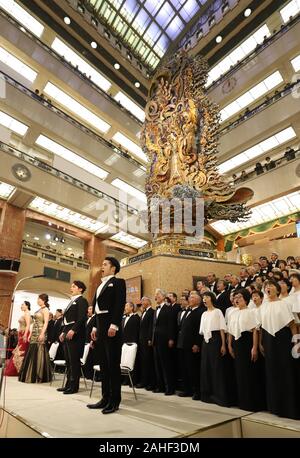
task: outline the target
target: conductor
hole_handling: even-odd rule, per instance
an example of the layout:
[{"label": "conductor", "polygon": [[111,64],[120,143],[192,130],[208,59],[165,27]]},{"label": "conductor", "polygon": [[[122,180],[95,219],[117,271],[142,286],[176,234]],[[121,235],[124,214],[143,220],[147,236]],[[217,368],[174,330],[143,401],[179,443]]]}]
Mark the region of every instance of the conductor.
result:
[{"label": "conductor", "polygon": [[122,343],[122,328],[121,324],[126,300],[126,285],[124,279],[114,277],[120,270],[120,265],[118,260],[113,257],[106,257],[102,265],[102,280],[97,289],[93,301],[93,312],[96,316],[96,324],[91,333],[91,337],[93,341],[97,341],[95,351],[98,362],[99,360],[102,377],[102,399],[98,402],[94,404],[88,404],[87,407],[91,409],[102,409],[102,414],[107,414],[112,413],[118,410],[121,399],[121,372],[120,367]]}]

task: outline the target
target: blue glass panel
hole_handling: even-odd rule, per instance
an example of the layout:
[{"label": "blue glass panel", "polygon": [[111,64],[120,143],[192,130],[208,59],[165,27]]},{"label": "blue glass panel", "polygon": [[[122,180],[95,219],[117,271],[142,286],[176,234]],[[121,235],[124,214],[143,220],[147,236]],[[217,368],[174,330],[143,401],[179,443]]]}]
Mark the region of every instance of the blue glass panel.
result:
[{"label": "blue glass panel", "polygon": [[155,15],[161,6],[164,2],[164,0],[146,0],[144,4],[144,8],[152,15],[155,16]]},{"label": "blue glass panel", "polygon": [[170,41],[168,37],[164,34],[162,34],[162,35],[157,42],[154,48],[154,52],[155,51],[157,46],[163,51],[165,52],[167,49],[170,43]]},{"label": "blue glass panel", "polygon": [[173,18],[175,14],[174,10],[172,8],[168,2],[166,2],[161,8],[155,18],[155,19],[162,28],[165,28],[167,25]]},{"label": "blue glass panel", "polygon": [[171,39],[173,39],[177,37],[183,28],[184,26],[183,22],[176,16],[168,27],[166,31],[166,32]]},{"label": "blue glass panel", "polygon": [[150,21],[150,18],[144,9],[142,9],[137,15],[134,21],[133,21],[132,25],[137,31],[141,33],[145,30],[148,25]]},{"label": "blue glass panel", "polygon": [[192,18],[199,9],[199,6],[196,0],[187,0],[187,1],[183,7],[180,11],[180,14],[183,19],[187,22]]},{"label": "blue glass panel", "polygon": [[161,31],[158,26],[154,23],[152,23],[148,29],[146,33],[146,35],[150,36],[153,41],[156,42],[156,39],[157,41],[159,34],[160,36]]}]

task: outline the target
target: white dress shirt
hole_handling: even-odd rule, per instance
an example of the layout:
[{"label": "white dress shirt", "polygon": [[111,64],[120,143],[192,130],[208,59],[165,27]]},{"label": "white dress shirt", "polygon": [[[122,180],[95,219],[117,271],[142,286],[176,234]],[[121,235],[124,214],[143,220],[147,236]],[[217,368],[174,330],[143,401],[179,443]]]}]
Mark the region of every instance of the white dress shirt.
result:
[{"label": "white dress shirt", "polygon": [[126,317],[124,321],[124,329],[125,327],[126,326],[128,321],[130,317],[134,315],[133,311],[132,313],[131,313],[127,316]]},{"label": "white dress shirt", "polygon": [[[82,296],[82,294],[77,295],[73,296],[72,295],[71,300],[68,305],[64,311],[64,313],[66,312],[73,303],[78,297]],[[65,325],[72,324],[75,322],[73,321],[69,323],[66,320],[64,316],[63,320],[63,324]]]}]

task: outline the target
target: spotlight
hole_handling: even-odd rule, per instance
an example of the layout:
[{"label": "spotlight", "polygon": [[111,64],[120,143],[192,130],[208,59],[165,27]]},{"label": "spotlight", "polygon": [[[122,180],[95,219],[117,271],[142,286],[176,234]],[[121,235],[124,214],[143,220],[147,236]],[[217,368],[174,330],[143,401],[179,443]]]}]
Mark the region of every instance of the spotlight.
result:
[{"label": "spotlight", "polygon": [[221,35],[220,35],[216,37],[216,41],[217,43],[221,43],[222,39],[223,39]]},{"label": "spotlight", "polygon": [[129,53],[127,53],[127,57],[131,62],[132,58],[132,55]]},{"label": "spotlight", "polygon": [[59,238],[57,234],[56,234],[53,239],[56,243],[57,242],[59,241]]},{"label": "spotlight", "polygon": [[97,43],[94,41],[93,40],[90,44],[93,49],[96,49],[97,47]]},{"label": "spotlight", "polygon": [[140,87],[140,82],[136,81],[135,83],[135,87],[138,88]]},{"label": "spotlight", "polygon": [[96,27],[98,26],[98,21],[94,18],[92,16],[91,21],[92,25]]},{"label": "spotlight", "polygon": [[79,3],[77,8],[78,10],[81,14],[84,14],[85,10],[83,6],[80,4]]},{"label": "spotlight", "polygon": [[45,236],[46,239],[49,240],[51,239],[51,235],[48,233],[46,233]]},{"label": "spotlight", "polygon": [[115,69],[118,70],[120,69],[120,64],[119,63],[115,63],[114,66]]},{"label": "spotlight", "polygon": [[252,12],[251,8],[247,8],[244,12],[244,16],[247,17],[249,17],[250,16]]},{"label": "spotlight", "polygon": [[50,222],[47,223],[49,224],[47,225],[52,226],[52,223]]},{"label": "spotlight", "polygon": [[71,19],[67,16],[65,16],[64,19],[65,24],[70,25],[71,21]]},{"label": "spotlight", "polygon": [[64,244],[65,242],[65,240],[63,236],[60,240],[60,243]]}]

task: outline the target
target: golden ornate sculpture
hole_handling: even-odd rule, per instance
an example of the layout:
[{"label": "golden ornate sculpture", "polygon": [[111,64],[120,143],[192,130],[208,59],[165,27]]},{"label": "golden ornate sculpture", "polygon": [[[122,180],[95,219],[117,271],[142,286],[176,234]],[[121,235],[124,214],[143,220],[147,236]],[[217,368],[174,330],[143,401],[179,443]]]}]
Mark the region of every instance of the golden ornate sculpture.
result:
[{"label": "golden ornate sculpture", "polygon": [[205,223],[210,219],[227,219],[235,221],[245,218],[249,213],[244,204],[252,195],[252,191],[246,188],[235,190],[233,184],[218,172],[217,165],[219,118],[219,107],[210,101],[206,95],[205,84],[207,77],[207,63],[202,57],[190,58],[184,52],[172,58],[154,77],[149,93],[149,98],[145,111],[145,121],[141,135],[142,148],[149,159],[149,164],[146,185],[146,192],[149,209],[151,198],[166,198],[203,197],[205,204]]}]

